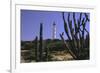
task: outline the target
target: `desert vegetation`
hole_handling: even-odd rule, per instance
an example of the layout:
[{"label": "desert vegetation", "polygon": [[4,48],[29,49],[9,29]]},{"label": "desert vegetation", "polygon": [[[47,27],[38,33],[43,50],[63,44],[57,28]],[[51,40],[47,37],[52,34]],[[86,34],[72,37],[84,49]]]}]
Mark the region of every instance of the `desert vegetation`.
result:
[{"label": "desert vegetation", "polygon": [[[61,14],[62,14],[62,18],[63,22],[62,26],[64,29],[65,30],[61,33],[59,33],[59,35],[61,39],[43,39],[43,28],[44,24],[42,23],[40,23],[39,38],[38,35],[34,37],[36,38],[31,41],[22,41],[21,39],[21,61],[22,63],[35,62],[43,62],[56,61],[60,61],[77,60],[89,60],[90,56],[89,55],[89,43],[90,39],[89,36],[89,32],[86,28],[86,23],[90,21],[89,17],[88,17],[87,13],[79,13],[79,17],[80,18],[76,19],[76,15],[75,12],[71,13],[70,12],[66,15],[68,16],[66,18],[63,11]],[[62,36],[66,35],[67,39],[66,39]],[[72,13],[72,16],[71,18],[71,15]]]}]

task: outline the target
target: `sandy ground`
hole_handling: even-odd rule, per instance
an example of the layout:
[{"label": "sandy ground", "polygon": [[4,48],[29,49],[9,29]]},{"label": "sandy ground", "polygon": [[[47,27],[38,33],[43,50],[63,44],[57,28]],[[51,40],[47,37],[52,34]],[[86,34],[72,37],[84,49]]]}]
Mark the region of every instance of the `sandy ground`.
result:
[{"label": "sandy ground", "polygon": [[[73,58],[68,52],[64,51],[56,51],[58,52],[54,51],[56,52],[51,53],[51,59],[54,61],[62,61],[73,60]],[[30,62],[29,60],[24,60],[25,57],[29,57],[29,55],[25,55],[25,53],[29,53],[29,50],[22,50],[21,53],[21,63]]]},{"label": "sandy ground", "polygon": [[54,52],[56,53],[52,54],[52,60],[61,61],[72,60],[73,58],[70,54],[63,51],[58,51],[60,52]]}]

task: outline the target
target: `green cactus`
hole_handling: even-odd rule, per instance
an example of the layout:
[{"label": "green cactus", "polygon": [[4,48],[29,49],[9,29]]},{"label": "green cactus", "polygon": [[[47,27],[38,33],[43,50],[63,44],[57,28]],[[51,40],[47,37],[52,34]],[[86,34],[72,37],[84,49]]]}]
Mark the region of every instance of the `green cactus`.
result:
[{"label": "green cactus", "polygon": [[69,35],[68,25],[67,24],[64,17],[64,12],[62,13],[64,24],[64,28],[68,37],[69,40],[71,40],[70,36]]},{"label": "green cactus", "polygon": [[47,61],[48,53],[48,48],[45,48],[44,50],[43,43],[43,25],[44,24],[40,23],[40,27],[39,40],[39,48],[38,45],[38,38],[37,36],[35,40],[36,40],[35,46],[36,44],[36,51],[35,49],[36,55],[35,53],[36,57],[36,61],[42,62],[43,61]]},{"label": "green cactus", "polygon": [[40,23],[40,35],[39,48],[39,61],[43,61],[43,25],[44,24]]},{"label": "green cactus", "polygon": [[[73,57],[74,59],[81,59],[85,57],[81,54],[84,49],[86,45],[86,42],[88,43],[90,42],[86,41],[87,39],[89,40],[89,36],[88,38],[89,35],[89,33],[86,28],[86,22],[90,21],[89,20],[88,15],[85,13],[84,12],[85,17],[83,19],[82,16],[83,15],[81,12],[79,18],[80,19],[76,19],[75,17],[75,13],[73,13],[73,19],[70,19],[70,13],[68,13],[67,23],[65,20],[64,16],[64,12],[63,11],[62,15],[64,23],[64,29],[69,41],[72,41],[70,42],[66,42],[61,34],[60,35],[61,39],[63,40],[65,45],[67,44],[65,43],[69,44],[65,47],[69,50],[69,52]],[[86,40],[85,37],[85,33],[86,31],[88,35],[87,34]],[[72,28],[72,20],[74,24]],[[75,57],[76,55],[76,58]]]},{"label": "green cactus", "polygon": [[36,35],[35,42],[35,59],[37,63],[39,60],[39,54],[38,49],[39,51],[38,44],[38,37]]}]

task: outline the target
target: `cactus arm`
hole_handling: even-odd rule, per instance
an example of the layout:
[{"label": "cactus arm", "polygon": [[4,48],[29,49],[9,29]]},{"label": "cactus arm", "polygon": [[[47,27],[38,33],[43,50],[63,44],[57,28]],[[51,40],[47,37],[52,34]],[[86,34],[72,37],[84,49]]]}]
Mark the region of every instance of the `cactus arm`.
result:
[{"label": "cactus arm", "polygon": [[73,18],[75,29],[75,33],[76,33],[78,28],[77,27],[76,18],[75,17],[75,13],[73,13]]},{"label": "cactus arm", "polygon": [[70,36],[69,35],[68,26],[65,20],[64,15],[64,11],[62,14],[64,23],[64,27],[65,33],[66,33],[69,40],[71,40]]},{"label": "cactus arm", "polygon": [[85,12],[84,14],[86,18],[86,21],[90,21],[87,14]]},{"label": "cactus arm", "polygon": [[60,36],[65,45],[68,50],[68,51],[75,60],[77,58],[73,52],[71,50],[69,46],[66,42],[61,34],[60,35]]}]

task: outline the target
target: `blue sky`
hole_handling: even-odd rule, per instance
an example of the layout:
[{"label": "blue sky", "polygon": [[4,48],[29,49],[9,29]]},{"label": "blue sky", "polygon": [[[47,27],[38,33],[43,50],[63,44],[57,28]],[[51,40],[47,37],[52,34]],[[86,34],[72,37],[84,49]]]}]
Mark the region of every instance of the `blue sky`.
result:
[{"label": "blue sky", "polygon": [[[34,40],[36,36],[39,36],[40,24],[41,23],[43,23],[43,38],[46,39],[52,39],[52,31],[53,23],[57,24],[56,25],[57,32],[56,30],[57,34],[56,32],[57,39],[61,39],[60,38],[59,34],[63,32],[64,32],[64,25],[62,17],[62,12],[50,11],[44,11],[30,10],[21,10],[21,14],[20,12],[21,16],[21,40],[26,41]],[[76,16],[76,19],[80,18],[79,17],[80,12],[79,14],[79,12],[75,12]],[[88,21],[87,24],[86,28],[89,32],[89,27],[90,25]],[[68,12],[65,12],[65,17],[67,20],[67,16]],[[71,16],[70,15],[70,19],[72,19],[72,12],[70,12]],[[64,34],[64,38],[67,39],[67,37],[65,33]],[[87,14],[89,17],[90,19],[90,15],[88,12]],[[81,16],[84,17],[84,16],[85,15]]]}]

